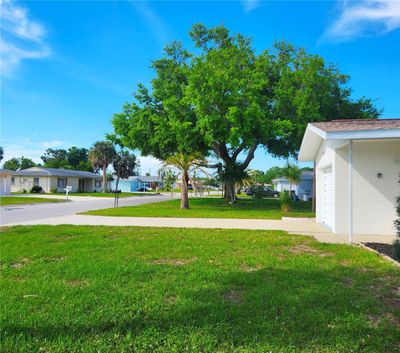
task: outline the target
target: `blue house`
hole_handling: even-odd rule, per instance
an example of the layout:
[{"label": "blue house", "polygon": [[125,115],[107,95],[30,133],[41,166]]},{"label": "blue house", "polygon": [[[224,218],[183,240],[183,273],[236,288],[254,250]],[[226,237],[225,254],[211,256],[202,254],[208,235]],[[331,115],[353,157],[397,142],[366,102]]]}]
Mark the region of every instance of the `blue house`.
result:
[{"label": "blue house", "polygon": [[[306,195],[307,199],[313,197],[313,171],[303,171],[300,182],[297,184],[292,184],[291,189],[302,201]],[[275,190],[280,192],[285,191],[290,191],[290,182],[284,177],[283,177],[272,180]]]},{"label": "blue house", "polygon": [[[127,179],[120,179],[118,185],[118,189],[124,192],[129,192],[144,191],[152,189],[152,184],[157,183],[158,188],[162,188],[162,182],[160,178],[156,176],[132,176]],[[112,189],[116,189],[116,181],[114,180],[111,184]]]}]

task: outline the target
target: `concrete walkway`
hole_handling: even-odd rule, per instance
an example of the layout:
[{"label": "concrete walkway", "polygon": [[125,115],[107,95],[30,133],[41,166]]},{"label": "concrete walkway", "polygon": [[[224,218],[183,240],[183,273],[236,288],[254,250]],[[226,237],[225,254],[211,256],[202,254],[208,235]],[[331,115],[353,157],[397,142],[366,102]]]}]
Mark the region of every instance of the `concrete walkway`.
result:
[{"label": "concrete walkway", "polygon": [[[22,221],[8,224],[6,225],[33,225],[38,224],[59,225],[63,224],[80,225],[126,226],[162,227],[183,228],[200,228],[223,229],[275,230],[281,230],[286,231],[292,234],[299,234],[312,236],[317,240],[321,242],[332,243],[348,243],[348,239],[346,234],[334,234],[324,227],[316,222],[312,219],[272,220],[250,219],[231,219],[197,218],[169,218],[147,217],[114,217],[100,216],[78,215],[59,216],[37,220]],[[386,235],[366,235],[356,234],[353,239],[354,243],[365,242],[375,242],[391,244],[394,240],[394,236]]]},{"label": "concrete walkway", "polygon": [[[330,243],[348,243],[347,236],[342,234],[334,234],[321,225],[311,219],[275,220],[245,219],[224,219],[202,218],[169,218],[135,217],[112,217],[100,216],[78,215],[69,215],[67,216],[44,218],[37,220],[25,221],[7,224],[10,225],[30,225],[39,224],[58,225],[62,224],[83,225],[125,226],[165,227],[182,228],[203,228],[226,229],[272,230],[281,230],[286,231],[292,234],[300,234],[312,236],[318,241]],[[376,235],[355,235],[354,242],[370,242],[391,243],[395,237],[390,236]]]}]

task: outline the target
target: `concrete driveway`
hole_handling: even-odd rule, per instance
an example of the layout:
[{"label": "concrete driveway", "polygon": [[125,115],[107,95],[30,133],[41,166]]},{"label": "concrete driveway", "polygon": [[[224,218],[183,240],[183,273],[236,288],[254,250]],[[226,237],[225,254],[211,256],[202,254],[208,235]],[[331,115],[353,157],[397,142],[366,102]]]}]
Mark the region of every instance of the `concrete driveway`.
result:
[{"label": "concrete driveway", "polygon": [[[0,207],[0,224],[2,225],[21,224],[25,222],[31,222],[35,224],[46,224],[42,220],[49,219],[56,217],[72,216],[77,213],[86,211],[113,207],[115,198],[72,196],[68,202],[31,204],[25,204],[5,206]],[[163,201],[170,199],[170,195],[160,195],[158,196],[139,196],[123,198],[119,198],[119,206],[130,206]],[[49,198],[62,198],[63,196],[55,197],[48,195]]]}]

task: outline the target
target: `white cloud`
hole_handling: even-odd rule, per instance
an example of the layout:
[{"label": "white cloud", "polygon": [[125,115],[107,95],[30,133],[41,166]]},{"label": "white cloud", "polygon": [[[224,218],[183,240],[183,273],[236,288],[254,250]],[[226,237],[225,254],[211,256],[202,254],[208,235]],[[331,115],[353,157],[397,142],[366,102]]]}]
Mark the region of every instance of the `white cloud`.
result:
[{"label": "white cloud", "polygon": [[250,12],[255,9],[259,7],[261,3],[261,0],[241,0],[241,2],[243,6],[244,10],[246,13]]},{"label": "white cloud", "polygon": [[40,143],[40,144],[42,147],[47,149],[48,148],[60,147],[61,146],[64,144],[62,141],[57,140],[54,140],[50,141],[45,141]]},{"label": "white cloud", "polygon": [[161,161],[153,157],[149,156],[141,156],[139,157],[140,165],[140,173],[141,175],[145,175],[146,173],[150,173],[152,176],[157,175],[158,170],[161,166]]},{"label": "white cloud", "polygon": [[160,46],[164,47],[169,42],[171,37],[170,35],[170,31],[166,23],[151,6],[148,1],[133,1],[132,4],[139,13],[150,29],[153,35],[159,44]]},{"label": "white cloud", "polygon": [[341,1],[340,6],[340,11],[339,15],[331,25],[330,25],[319,41],[331,41],[338,42],[349,41],[361,37],[377,36],[382,35],[397,29],[400,27],[400,0],[373,0],[371,1]]},{"label": "white cloud", "polygon": [[0,53],[1,57],[0,64],[0,69],[1,75],[10,75],[20,63],[23,59],[39,59],[49,56],[51,52],[49,48],[44,41],[46,34],[46,30],[44,26],[38,22],[31,19],[28,10],[12,0],[0,0],[0,27],[1,31],[0,46]]},{"label": "white cloud", "polygon": [[8,160],[14,157],[19,158],[22,156],[32,159],[36,163],[41,163],[43,162],[40,157],[42,156],[47,148],[65,147],[65,143],[58,140],[48,141],[32,142],[29,138],[24,140],[9,142],[3,140],[2,145],[4,152],[3,163]]}]

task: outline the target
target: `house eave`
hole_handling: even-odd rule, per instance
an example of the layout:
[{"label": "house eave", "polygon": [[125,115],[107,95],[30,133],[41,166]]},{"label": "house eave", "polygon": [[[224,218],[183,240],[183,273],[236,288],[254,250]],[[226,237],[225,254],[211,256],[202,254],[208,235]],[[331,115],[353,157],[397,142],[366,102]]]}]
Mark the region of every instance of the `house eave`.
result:
[{"label": "house eave", "polygon": [[368,130],[352,131],[340,131],[326,132],[308,123],[302,142],[299,153],[298,160],[304,162],[315,161],[315,159],[321,144],[324,140],[331,141],[343,140],[347,141],[352,140],[364,140],[387,139],[393,139],[400,138],[400,129],[394,129]]}]

